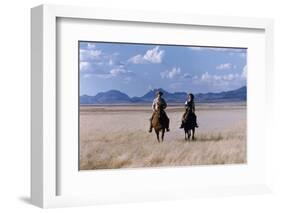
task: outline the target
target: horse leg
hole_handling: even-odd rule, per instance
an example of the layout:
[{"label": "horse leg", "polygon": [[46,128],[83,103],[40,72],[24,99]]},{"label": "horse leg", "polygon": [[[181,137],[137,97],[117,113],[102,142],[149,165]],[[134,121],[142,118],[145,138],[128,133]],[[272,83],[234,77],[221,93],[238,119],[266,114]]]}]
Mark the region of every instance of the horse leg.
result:
[{"label": "horse leg", "polygon": [[195,128],[193,126],[192,131],[192,140],[195,140],[194,133],[195,135]]},{"label": "horse leg", "polygon": [[187,131],[185,129],[185,142],[187,139]]},{"label": "horse leg", "polygon": [[164,141],[164,137],[165,129],[162,129],[162,136],[161,134],[162,143]]},{"label": "horse leg", "polygon": [[157,141],[160,142],[159,137],[159,131],[155,130],[156,135],[157,137]]},{"label": "horse leg", "polygon": [[188,130],[188,140],[190,140],[190,136],[191,136],[190,130]]}]

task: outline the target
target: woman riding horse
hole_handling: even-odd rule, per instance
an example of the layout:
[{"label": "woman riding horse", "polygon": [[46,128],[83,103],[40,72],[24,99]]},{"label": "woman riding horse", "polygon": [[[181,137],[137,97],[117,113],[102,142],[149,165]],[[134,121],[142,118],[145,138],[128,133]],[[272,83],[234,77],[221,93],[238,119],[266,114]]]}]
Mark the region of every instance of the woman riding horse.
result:
[{"label": "woman riding horse", "polygon": [[197,119],[195,113],[194,94],[189,94],[188,96],[188,100],[185,103],[186,110],[183,116],[182,117],[182,123],[180,127],[180,128],[184,128],[185,136],[185,140],[190,139],[191,133],[192,131],[192,140],[195,140],[195,128],[198,128]]},{"label": "woman riding horse", "polygon": [[187,99],[185,103],[185,108],[186,110],[182,117],[182,123],[180,127],[180,128],[184,128],[184,124],[189,120],[189,121],[193,121],[192,122],[197,129],[198,127],[197,120],[197,116],[195,114],[195,110],[194,95],[191,93],[190,93],[187,98]]}]

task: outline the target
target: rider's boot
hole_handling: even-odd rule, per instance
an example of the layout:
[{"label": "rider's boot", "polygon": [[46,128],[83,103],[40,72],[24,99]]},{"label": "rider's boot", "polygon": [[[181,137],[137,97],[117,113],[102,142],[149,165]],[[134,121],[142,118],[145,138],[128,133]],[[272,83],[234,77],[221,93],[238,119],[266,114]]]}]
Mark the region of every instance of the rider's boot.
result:
[{"label": "rider's boot", "polygon": [[184,127],[184,125],[182,121],[180,128],[179,126],[180,129]]},{"label": "rider's boot", "polygon": [[152,131],[152,124],[150,120],[150,126],[148,132],[151,133]]}]

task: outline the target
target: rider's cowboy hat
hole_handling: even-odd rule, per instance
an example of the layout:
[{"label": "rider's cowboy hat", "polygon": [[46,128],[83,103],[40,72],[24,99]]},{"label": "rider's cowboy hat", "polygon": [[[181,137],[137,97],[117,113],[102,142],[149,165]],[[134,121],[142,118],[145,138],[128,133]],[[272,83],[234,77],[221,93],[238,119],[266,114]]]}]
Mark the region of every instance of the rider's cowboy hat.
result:
[{"label": "rider's cowboy hat", "polygon": [[163,94],[163,92],[159,91],[157,91],[156,94],[157,96],[159,94],[161,97]]}]

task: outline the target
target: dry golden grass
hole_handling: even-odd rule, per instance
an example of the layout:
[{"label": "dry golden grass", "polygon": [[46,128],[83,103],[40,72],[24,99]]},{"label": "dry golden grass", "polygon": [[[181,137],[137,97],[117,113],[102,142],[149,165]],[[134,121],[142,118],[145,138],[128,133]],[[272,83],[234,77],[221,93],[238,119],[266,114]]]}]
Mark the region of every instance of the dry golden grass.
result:
[{"label": "dry golden grass", "polygon": [[156,139],[155,133],[148,133],[148,118],[151,116],[150,107],[135,107],[131,106],[107,107],[81,107],[80,122],[80,170],[123,168],[153,167],[168,166],[206,165],[213,164],[225,164],[246,163],[246,106],[230,105],[228,108],[223,105],[209,107],[204,105],[197,111],[199,127],[196,131],[196,141],[184,141],[184,131],[179,129],[180,121],[183,110],[181,107],[171,107],[167,112],[171,122],[171,132],[166,133],[164,142],[158,143]]}]

